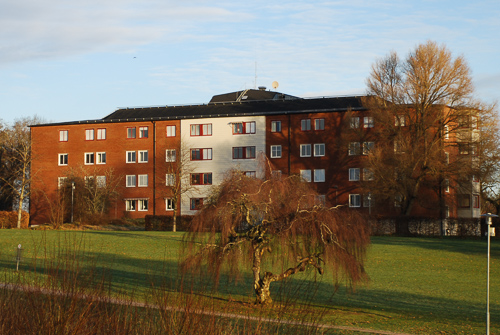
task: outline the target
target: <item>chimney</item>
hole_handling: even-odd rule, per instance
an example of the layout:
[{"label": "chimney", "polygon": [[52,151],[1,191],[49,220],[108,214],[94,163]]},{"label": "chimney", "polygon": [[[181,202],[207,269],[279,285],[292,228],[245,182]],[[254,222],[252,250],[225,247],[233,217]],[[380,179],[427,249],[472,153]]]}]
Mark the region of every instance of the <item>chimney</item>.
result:
[{"label": "chimney", "polygon": [[265,91],[266,89],[266,87],[264,86],[260,86],[257,88],[261,91]]}]

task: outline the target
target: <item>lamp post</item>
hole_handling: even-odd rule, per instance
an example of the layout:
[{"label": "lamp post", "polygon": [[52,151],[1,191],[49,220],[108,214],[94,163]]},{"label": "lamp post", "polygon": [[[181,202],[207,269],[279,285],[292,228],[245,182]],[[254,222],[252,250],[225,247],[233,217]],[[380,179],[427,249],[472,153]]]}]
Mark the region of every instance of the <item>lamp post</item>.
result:
[{"label": "lamp post", "polygon": [[494,214],[488,213],[489,214],[484,214],[480,216],[483,217],[487,218],[487,238],[488,242],[487,253],[487,300],[486,331],[486,335],[490,335],[490,317],[489,302],[490,274],[490,247],[491,243],[490,241],[492,225],[492,218],[494,217],[498,217],[500,216]]},{"label": "lamp post", "polygon": [[71,223],[73,223],[74,211],[74,196],[75,184],[76,183],[72,182],[71,199]]}]

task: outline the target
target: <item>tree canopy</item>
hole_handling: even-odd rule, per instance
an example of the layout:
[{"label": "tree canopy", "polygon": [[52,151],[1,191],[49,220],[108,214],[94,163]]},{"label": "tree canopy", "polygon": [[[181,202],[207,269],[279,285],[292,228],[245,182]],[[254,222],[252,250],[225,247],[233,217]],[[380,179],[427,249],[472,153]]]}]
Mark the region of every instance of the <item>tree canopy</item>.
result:
[{"label": "tree canopy", "polygon": [[[208,269],[217,282],[224,265],[228,265],[229,275],[238,275],[241,264],[246,265],[252,269],[254,288],[258,303],[267,303],[271,301],[269,288],[272,282],[283,280],[296,273],[314,269],[323,275],[325,267],[333,271],[336,283],[344,279],[353,284],[367,278],[363,265],[365,251],[369,243],[369,230],[366,220],[356,212],[322,204],[316,192],[298,176],[281,177],[264,180],[250,177],[239,171],[231,171],[220,185],[216,187],[203,208],[194,218],[188,240],[190,253],[184,263],[185,269],[198,268],[203,264],[209,264]],[[264,271],[264,259],[272,259],[274,267]],[[281,263],[282,267],[275,265]]]}]

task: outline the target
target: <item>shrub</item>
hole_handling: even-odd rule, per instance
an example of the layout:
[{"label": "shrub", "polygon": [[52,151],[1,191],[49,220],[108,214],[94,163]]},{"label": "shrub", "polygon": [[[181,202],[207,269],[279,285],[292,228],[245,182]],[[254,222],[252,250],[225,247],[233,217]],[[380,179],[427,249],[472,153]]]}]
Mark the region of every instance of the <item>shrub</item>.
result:
[{"label": "shrub", "polygon": [[[154,216],[152,215],[146,215],[145,220],[145,231],[172,231],[173,227],[173,216],[161,215]],[[193,217],[188,215],[187,215],[177,217],[176,230],[179,231],[186,231],[190,225]]]},{"label": "shrub", "polygon": [[[18,214],[16,211],[0,211],[0,228],[17,228],[17,224]],[[29,224],[29,215],[26,211],[22,211],[21,224],[21,228],[25,228],[24,229],[28,228]]]}]

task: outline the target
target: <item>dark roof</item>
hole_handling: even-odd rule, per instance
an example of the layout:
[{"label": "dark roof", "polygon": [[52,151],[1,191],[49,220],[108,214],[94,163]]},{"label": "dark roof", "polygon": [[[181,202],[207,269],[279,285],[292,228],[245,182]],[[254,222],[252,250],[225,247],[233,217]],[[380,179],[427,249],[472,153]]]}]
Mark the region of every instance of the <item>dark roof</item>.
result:
[{"label": "dark roof", "polygon": [[[361,100],[362,96],[331,97],[315,98],[299,98],[275,92],[256,90],[246,90],[252,98],[239,101],[217,102],[231,96],[236,96],[236,92],[214,96],[209,104],[174,106],[140,107],[128,108],[121,108],[101,119],[54,123],[49,125],[72,124],[81,124],[138,121],[188,119],[218,117],[243,116],[260,116],[282,114],[290,114],[314,112],[331,112],[351,110],[364,110]],[[269,97],[272,96],[272,99],[255,100],[259,97]],[[45,125],[33,125],[33,127]]]},{"label": "dark roof", "polygon": [[323,98],[307,99],[279,100],[256,100],[241,102],[229,102],[187,106],[175,106],[132,108],[120,109],[102,119],[110,121],[113,120],[129,121],[141,119],[183,119],[232,116],[255,115],[268,115],[279,114],[302,113],[324,111],[344,111],[350,109],[357,110],[364,109],[361,102],[361,97],[354,96],[350,97]]},{"label": "dark roof", "polygon": [[297,97],[278,92],[267,91],[264,89],[254,90],[256,89],[248,89],[246,90],[240,91],[222,94],[213,96],[209,103],[232,102],[246,101],[257,100],[266,100],[289,99],[300,99]]}]

